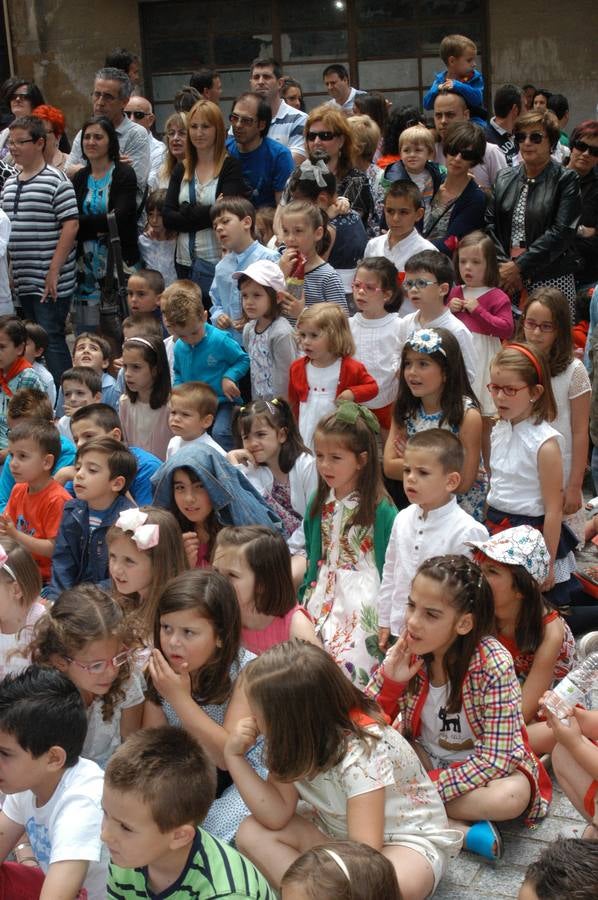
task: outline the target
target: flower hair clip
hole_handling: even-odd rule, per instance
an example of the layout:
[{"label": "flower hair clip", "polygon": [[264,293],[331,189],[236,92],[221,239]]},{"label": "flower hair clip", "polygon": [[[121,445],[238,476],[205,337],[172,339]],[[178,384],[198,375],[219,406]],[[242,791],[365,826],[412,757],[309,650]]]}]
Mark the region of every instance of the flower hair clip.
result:
[{"label": "flower hair clip", "polygon": [[156,524],[147,524],[148,514],[142,511],[137,508],[133,508],[120,513],[115,525],[125,532],[132,532],[131,536],[138,550],[147,550],[157,545],[159,541],[159,526]]},{"label": "flower hair clip", "polygon": [[410,338],[406,341],[405,346],[419,353],[430,354],[437,352],[441,353],[446,359],[446,352],[442,345],[442,338],[435,329],[419,329],[412,334]]},{"label": "flower hair clip", "polygon": [[3,546],[0,543],[0,568],[7,572],[7,573],[16,583],[17,579],[11,567],[7,564],[8,556]]}]

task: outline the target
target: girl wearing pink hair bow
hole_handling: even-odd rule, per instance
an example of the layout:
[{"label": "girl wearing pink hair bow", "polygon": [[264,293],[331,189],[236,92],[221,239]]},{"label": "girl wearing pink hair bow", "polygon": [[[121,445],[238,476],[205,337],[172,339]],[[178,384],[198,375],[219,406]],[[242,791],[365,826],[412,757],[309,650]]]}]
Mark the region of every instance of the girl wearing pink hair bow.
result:
[{"label": "girl wearing pink hair bow", "polygon": [[150,639],[158,600],[166,582],[171,578],[188,569],[181,530],[173,514],[163,509],[147,506],[123,511],[108,532],[107,537],[109,552],[109,572],[112,579],[113,591],[126,611],[135,615],[143,640]]},{"label": "girl wearing pink hair bow", "polygon": [[37,565],[28,551],[11,538],[4,537],[0,546],[0,679],[8,674],[18,672],[29,664],[24,648],[30,638],[33,625],[46,610],[40,599],[40,593],[42,585],[40,573]]}]

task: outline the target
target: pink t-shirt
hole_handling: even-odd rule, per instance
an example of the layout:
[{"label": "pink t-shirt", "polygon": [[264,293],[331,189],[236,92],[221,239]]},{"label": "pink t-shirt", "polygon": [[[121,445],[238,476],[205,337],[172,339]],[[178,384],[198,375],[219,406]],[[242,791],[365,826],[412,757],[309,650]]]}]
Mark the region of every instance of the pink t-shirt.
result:
[{"label": "pink t-shirt", "polygon": [[299,609],[307,618],[311,618],[307,611],[297,603],[285,616],[277,617],[264,629],[258,630],[242,628],[241,633],[241,645],[255,654],[260,655],[276,644],[289,640],[292,618]]}]

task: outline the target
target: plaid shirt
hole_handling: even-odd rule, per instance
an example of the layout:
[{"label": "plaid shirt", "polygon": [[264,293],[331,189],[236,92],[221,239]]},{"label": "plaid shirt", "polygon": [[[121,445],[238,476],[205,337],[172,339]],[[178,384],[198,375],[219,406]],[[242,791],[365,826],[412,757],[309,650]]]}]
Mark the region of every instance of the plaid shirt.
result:
[{"label": "plaid shirt", "polygon": [[[429,773],[435,782],[444,803],[485,785],[492,780],[508,776],[517,770],[524,773],[530,783],[532,795],[525,822],[531,826],[546,815],[552,792],[550,779],[544,768],[529,746],[521,710],[521,690],[514,671],[512,657],[497,640],[488,636],[478,644],[463,684],[462,695],[463,708],[475,740],[474,751],[466,760],[453,763],[446,768]],[[367,693],[374,697],[393,720],[400,714],[403,732],[413,740],[420,732],[422,711],[428,694],[429,682],[425,666],[415,675],[416,687],[413,693],[407,691],[407,684],[401,684],[384,677],[384,669],[380,667],[368,686]]]}]

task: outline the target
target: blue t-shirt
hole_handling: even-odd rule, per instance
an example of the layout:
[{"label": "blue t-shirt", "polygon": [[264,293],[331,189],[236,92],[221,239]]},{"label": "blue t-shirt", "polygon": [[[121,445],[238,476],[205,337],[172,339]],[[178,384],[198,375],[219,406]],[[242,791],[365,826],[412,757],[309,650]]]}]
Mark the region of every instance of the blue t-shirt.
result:
[{"label": "blue t-shirt", "polygon": [[275,192],[283,190],[290,175],[295,170],[295,164],[291,153],[288,148],[269,138],[265,137],[259,147],[248,153],[240,153],[234,138],[228,138],[225,145],[231,156],[240,160],[244,178],[251,189],[250,201],[257,208],[264,206],[275,207]]},{"label": "blue t-shirt", "polygon": [[[3,512],[6,505],[15,482],[10,469],[11,454],[9,454],[5,460],[0,473],[0,511]],[[61,451],[52,471],[53,474],[63,467],[73,465],[76,457],[76,449],[74,444],[65,435],[60,435]]]}]

